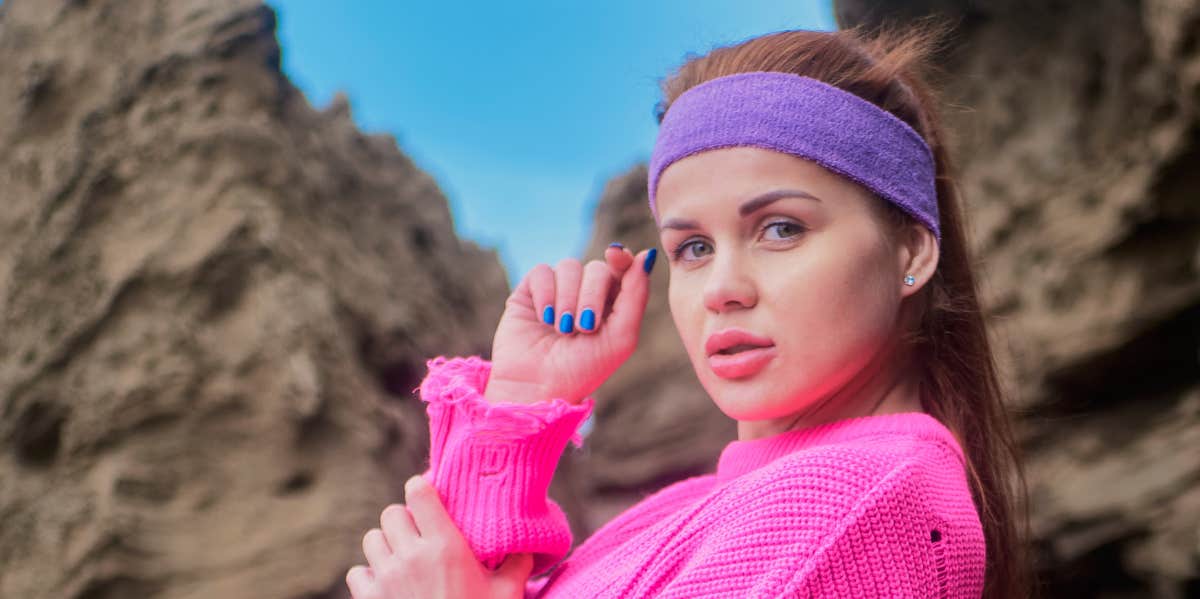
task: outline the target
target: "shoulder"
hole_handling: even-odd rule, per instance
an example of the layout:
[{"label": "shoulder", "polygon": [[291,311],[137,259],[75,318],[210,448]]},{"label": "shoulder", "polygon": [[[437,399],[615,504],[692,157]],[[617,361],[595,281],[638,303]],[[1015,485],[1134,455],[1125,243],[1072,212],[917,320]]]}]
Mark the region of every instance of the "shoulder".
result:
[{"label": "shoulder", "polygon": [[907,435],[892,435],[818,446],[795,452],[730,482],[718,491],[718,503],[731,508],[715,525],[714,540],[744,538],[748,535],[766,538],[788,546],[792,555],[811,555],[819,552],[822,545],[847,530],[856,522],[878,521],[877,529],[911,526],[905,533],[910,539],[929,539],[934,528],[955,523],[960,530],[980,528],[965,469],[957,453],[938,439]]},{"label": "shoulder", "polygon": [[[969,589],[982,582],[985,539],[959,453],[935,438],[895,435],[864,442],[831,444],[788,455],[729,485],[736,502],[746,506],[746,517],[730,519],[725,525],[743,535],[761,538],[769,534],[781,544],[769,575],[758,581],[761,588],[795,592],[803,587],[817,596],[840,596],[847,584],[886,585],[872,588]],[[860,582],[849,580],[867,570],[874,573]],[[957,569],[955,580],[945,579],[947,566]]]},{"label": "shoulder", "polygon": [[761,468],[729,483],[727,492],[748,503],[762,505],[776,505],[785,510],[806,510],[825,513],[834,518],[843,517],[852,506],[861,502],[878,500],[883,496],[920,500],[924,496],[936,496],[948,493],[957,496],[968,489],[964,465],[959,454],[942,439],[915,435],[880,435],[812,447],[784,456]]}]

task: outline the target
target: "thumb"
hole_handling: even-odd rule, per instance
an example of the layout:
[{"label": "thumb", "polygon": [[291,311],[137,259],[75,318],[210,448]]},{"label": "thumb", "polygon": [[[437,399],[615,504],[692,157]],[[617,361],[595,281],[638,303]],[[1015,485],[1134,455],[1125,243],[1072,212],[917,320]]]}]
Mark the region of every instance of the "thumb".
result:
[{"label": "thumb", "polygon": [[522,553],[520,554],[509,554],[494,573],[493,577],[499,590],[507,591],[499,596],[508,596],[508,592],[512,592],[514,596],[519,597],[523,595],[525,585],[530,576],[534,562],[532,553]]}]

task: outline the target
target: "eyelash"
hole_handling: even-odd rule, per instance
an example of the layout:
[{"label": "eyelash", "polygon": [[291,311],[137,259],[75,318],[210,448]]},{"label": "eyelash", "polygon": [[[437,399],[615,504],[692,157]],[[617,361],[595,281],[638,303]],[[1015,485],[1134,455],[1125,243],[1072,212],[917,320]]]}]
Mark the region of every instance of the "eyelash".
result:
[{"label": "eyelash", "polygon": [[[675,247],[671,252],[673,260],[678,261],[687,247],[700,241],[695,239],[688,239]],[[798,236],[808,229],[804,226],[792,221],[783,220],[772,222],[763,227],[763,230],[779,225],[789,225],[797,228],[800,232],[792,237]]]}]

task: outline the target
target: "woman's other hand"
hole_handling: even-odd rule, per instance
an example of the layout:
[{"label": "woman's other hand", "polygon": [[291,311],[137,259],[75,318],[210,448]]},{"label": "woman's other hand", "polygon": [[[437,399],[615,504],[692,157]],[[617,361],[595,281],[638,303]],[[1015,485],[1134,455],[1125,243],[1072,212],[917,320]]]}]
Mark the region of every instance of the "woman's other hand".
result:
[{"label": "woman's other hand", "polygon": [[558,397],[576,405],[599,387],[635,350],[649,293],[649,278],[656,254],[653,248],[634,255],[621,245],[607,247],[604,260],[593,260],[584,265],[577,259],[567,258],[558,262],[555,268],[541,263],[530,270],[509,297],[493,341],[491,374],[484,395],[491,402],[529,403]]},{"label": "woman's other hand", "polygon": [[352,566],[345,579],[354,599],[472,599],[479,598],[502,599],[521,599],[533,565],[531,554],[509,555],[496,571],[489,570],[477,560],[465,539],[446,511],[436,489],[427,483],[421,475],[416,475],[405,485],[407,505],[394,503],[383,510],[381,517],[381,529],[372,529],[363,537],[363,550],[369,566]]}]

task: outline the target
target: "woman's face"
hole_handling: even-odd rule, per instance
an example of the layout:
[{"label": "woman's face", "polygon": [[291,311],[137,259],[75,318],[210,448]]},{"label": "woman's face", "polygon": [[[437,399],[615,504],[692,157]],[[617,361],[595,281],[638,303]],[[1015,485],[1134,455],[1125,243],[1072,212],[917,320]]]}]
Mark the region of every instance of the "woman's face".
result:
[{"label": "woman's face", "polygon": [[[921,288],[936,266],[936,251],[906,243],[889,244],[875,198],[866,189],[810,161],[764,148],[742,146],[703,151],[672,163],[661,175],[656,199],[660,218],[660,238],[669,263],[669,306],[699,380],[723,412],[739,421],[740,433],[747,422],[764,430],[787,430],[810,420],[824,421],[861,412],[860,401],[886,376],[887,349],[898,334],[901,299]],[[747,344],[766,347],[710,357],[706,344],[714,334],[735,327],[759,338]],[[903,277],[910,272],[917,278],[917,285],[904,286]],[[936,244],[930,233],[923,243]]]}]

